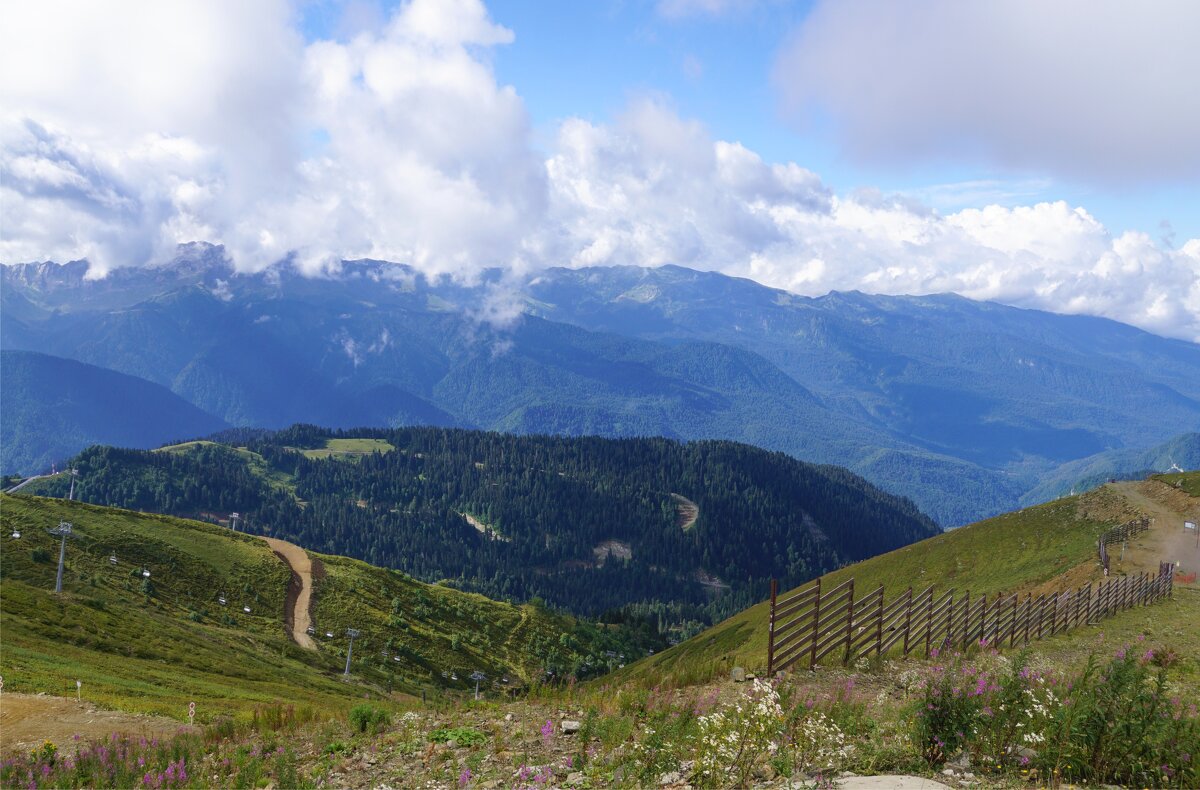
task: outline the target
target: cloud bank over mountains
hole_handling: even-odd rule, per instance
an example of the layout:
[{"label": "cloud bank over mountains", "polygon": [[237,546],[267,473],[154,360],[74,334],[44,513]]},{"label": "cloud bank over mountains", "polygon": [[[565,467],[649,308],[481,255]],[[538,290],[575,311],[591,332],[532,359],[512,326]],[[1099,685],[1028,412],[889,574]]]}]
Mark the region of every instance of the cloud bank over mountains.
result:
[{"label": "cloud bank over mountains", "polygon": [[[1007,208],[995,205],[942,214],[911,198],[866,191],[840,193],[797,162],[768,162],[737,141],[716,140],[700,122],[679,116],[666,98],[636,98],[608,123],[567,117],[539,151],[518,86],[500,85],[489,60],[495,48],[513,44],[519,34],[494,22],[478,0],[412,0],[382,24],[344,40],[307,42],[298,34],[294,8],[276,0],[260,2],[130,3],[114,6],[11,5],[0,33],[0,262],[89,258],[97,272],[170,258],[178,243],[200,240],[223,244],[240,269],[257,269],[290,255],[312,272],[339,258],[369,257],[410,263],[429,273],[466,278],[493,266],[525,271],[553,265],[672,263],[735,274],[808,295],[853,288],[880,293],[954,292],[1023,306],[1107,316],[1163,334],[1200,341],[1200,238],[1169,245],[1140,232],[1112,233],[1082,208],[1057,202]],[[811,24],[846,25],[819,10]],[[786,49],[779,68],[807,68],[790,62]]]}]

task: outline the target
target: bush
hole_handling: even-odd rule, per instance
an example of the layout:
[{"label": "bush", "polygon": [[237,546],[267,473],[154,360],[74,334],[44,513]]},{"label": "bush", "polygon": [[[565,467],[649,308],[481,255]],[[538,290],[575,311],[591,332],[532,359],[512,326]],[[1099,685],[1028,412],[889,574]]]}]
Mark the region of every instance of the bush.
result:
[{"label": "bush", "polygon": [[698,719],[699,731],[693,781],[702,786],[742,786],[746,785],[758,759],[777,748],[777,739],[784,725],[784,719],[778,695],[772,685],[760,680],[755,680],[748,697],[723,710],[719,710]]},{"label": "bush", "polygon": [[1156,666],[1156,651],[1148,650],[1140,655],[1123,649],[1105,663],[1093,655],[1082,672],[1058,679],[1027,668],[1022,655],[1007,672],[995,675],[961,663],[960,656],[944,667],[935,667],[913,716],[916,739],[926,760],[935,766],[967,749],[982,769],[1000,771],[1011,768],[1026,770],[1039,781],[1178,787],[1200,787],[1196,759],[1200,751],[1200,722],[1194,705],[1187,706],[1167,694],[1167,667]]},{"label": "bush", "polygon": [[436,743],[444,743],[453,741],[459,746],[472,747],[486,742],[486,736],[481,732],[472,728],[464,727],[457,728],[437,729],[430,733],[429,740]]},{"label": "bush", "polygon": [[1046,776],[1060,777],[1073,781],[1127,785],[1182,787],[1200,787],[1200,770],[1197,766],[1200,749],[1200,723],[1194,703],[1187,706],[1167,693],[1167,668],[1154,665],[1158,651],[1120,650],[1103,668],[1093,655],[1085,671],[1064,689],[1062,702],[1047,730],[1045,749],[1041,749],[1035,762]]},{"label": "bush", "polygon": [[367,704],[360,704],[352,708],[349,713],[349,720],[353,727],[360,733],[377,733],[392,722],[390,715],[386,710]]}]

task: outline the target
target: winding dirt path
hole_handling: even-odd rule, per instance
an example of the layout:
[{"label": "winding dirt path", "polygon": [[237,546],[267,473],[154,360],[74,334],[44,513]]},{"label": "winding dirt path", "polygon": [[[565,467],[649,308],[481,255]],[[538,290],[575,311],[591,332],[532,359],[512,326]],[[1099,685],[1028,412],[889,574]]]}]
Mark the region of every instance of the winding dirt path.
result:
[{"label": "winding dirt path", "polygon": [[[1129,503],[1146,516],[1152,519],[1151,529],[1136,536],[1128,559],[1140,570],[1155,571],[1159,560],[1167,560],[1177,563],[1176,586],[1182,585],[1180,575],[1194,573],[1200,570],[1200,547],[1195,532],[1182,529],[1184,520],[1200,522],[1200,501],[1157,481],[1141,481],[1109,484],[1124,496]],[[1200,586],[1194,582],[1185,586]]]},{"label": "winding dirt path", "polygon": [[293,640],[302,647],[312,650],[317,650],[315,642],[306,631],[311,626],[310,607],[313,586],[312,577],[313,570],[311,560],[304,549],[294,544],[275,538],[263,537],[272,550],[290,566],[293,578],[288,591],[287,599],[289,610],[287,618]]}]

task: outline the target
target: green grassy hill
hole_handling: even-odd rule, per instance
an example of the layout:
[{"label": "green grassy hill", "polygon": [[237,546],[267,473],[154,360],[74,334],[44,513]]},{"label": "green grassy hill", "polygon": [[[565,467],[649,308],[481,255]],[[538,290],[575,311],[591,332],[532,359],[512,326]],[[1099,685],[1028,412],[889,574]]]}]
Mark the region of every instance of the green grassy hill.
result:
[{"label": "green grassy hill", "polygon": [[[1096,537],[1105,529],[1138,515],[1120,494],[1106,486],[1080,496],[1069,497],[969,525],[826,574],[821,579],[827,590],[852,577],[861,595],[884,584],[888,601],[911,586],[920,591],[932,583],[940,592],[952,588],[977,594],[1040,592],[1082,584],[1097,575],[1094,558]],[[667,677],[683,684],[719,675],[736,665],[760,670],[766,663],[769,605],[764,601],[672,648],[629,667],[604,682],[659,682]]]},{"label": "green grassy hill", "polygon": [[[517,606],[411,579],[403,574],[339,557],[311,555],[320,565],[311,609],[318,629],[318,651],[305,650],[291,642],[283,627],[290,570],[260,539],[204,523],[45,498],[0,496],[3,649],[0,664],[6,691],[67,695],[81,679],[87,699],[112,708],[182,717],[188,701],[196,701],[205,720],[222,713],[237,715],[269,702],[299,702],[317,709],[341,710],[366,696],[383,698],[468,687],[470,671],[481,670],[492,679],[509,678],[509,688],[541,679],[546,668],[601,667],[605,651],[633,651],[627,632],[610,632],[531,606]],[[68,543],[63,595],[53,594],[59,543],[44,530],[64,520],[75,526]],[[347,627],[359,627],[364,635],[355,643],[352,682],[343,682]]]}]

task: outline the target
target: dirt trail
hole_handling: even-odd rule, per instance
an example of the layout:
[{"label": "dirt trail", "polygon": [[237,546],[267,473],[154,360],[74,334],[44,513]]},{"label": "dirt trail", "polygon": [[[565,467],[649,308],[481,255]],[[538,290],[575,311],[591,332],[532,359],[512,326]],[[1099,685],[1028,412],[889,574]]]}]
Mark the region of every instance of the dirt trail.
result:
[{"label": "dirt trail", "polygon": [[313,650],[318,648],[306,630],[311,626],[310,607],[313,584],[312,579],[312,562],[304,548],[276,538],[263,537],[270,548],[290,566],[293,574],[293,582],[289,587],[287,599],[289,610],[289,620],[293,640],[302,647]]},{"label": "dirt trail", "polygon": [[1109,484],[1133,506],[1152,519],[1151,529],[1138,535],[1131,541],[1132,545],[1126,555],[1125,565],[1136,571],[1155,571],[1159,561],[1178,562],[1176,584],[1180,584],[1179,575],[1195,573],[1200,566],[1200,553],[1195,532],[1182,529],[1184,520],[1200,522],[1200,499],[1192,498],[1157,481],[1140,481]]},{"label": "dirt trail", "polygon": [[81,702],[65,697],[32,695],[7,692],[0,696],[0,751],[6,754],[32,749],[47,739],[56,744],[61,751],[72,753],[76,747],[89,739],[105,738],[116,732],[144,735],[148,737],[171,736],[181,731],[190,731],[185,724],[165,717],[129,714],[118,711],[98,709],[85,700]]}]

